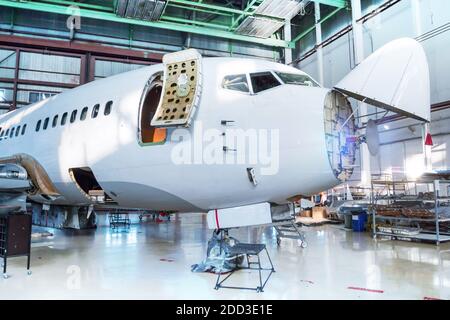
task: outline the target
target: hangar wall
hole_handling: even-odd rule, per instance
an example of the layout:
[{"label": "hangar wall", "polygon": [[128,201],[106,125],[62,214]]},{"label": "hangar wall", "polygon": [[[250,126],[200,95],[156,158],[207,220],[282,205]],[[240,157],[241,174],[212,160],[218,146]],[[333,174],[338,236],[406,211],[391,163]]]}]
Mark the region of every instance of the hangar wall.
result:
[{"label": "hangar wall", "polygon": [[[434,142],[432,153],[433,169],[441,170],[450,168],[450,154],[447,150],[450,145],[450,129],[448,125],[450,118],[450,67],[450,15],[447,0],[408,0],[396,1],[362,0],[363,15],[371,12],[382,4],[394,3],[384,11],[367,20],[364,24],[364,49],[366,57],[389,41],[402,37],[412,37],[418,39],[424,46],[429,62],[431,81],[431,102],[433,106],[431,129]],[[379,156],[371,158],[372,173],[385,173],[392,174],[396,178],[416,178],[424,169],[424,164],[421,126],[417,126],[415,121],[407,120],[403,120],[385,124],[380,129],[381,148]],[[331,88],[350,71],[354,68],[354,52],[352,31],[344,30],[346,26],[351,25],[351,16],[350,12],[343,10],[327,21],[322,26],[324,40],[339,33],[343,33],[325,45],[323,52],[324,85]],[[318,79],[318,60],[315,48],[315,32],[313,31],[298,42],[295,54],[298,67]],[[359,181],[360,175],[357,169],[352,180]]]},{"label": "hangar wall", "polygon": [[[268,59],[279,59],[279,53],[266,46],[236,41],[230,41],[203,36],[162,29],[155,29],[136,25],[132,26],[115,22],[103,21],[87,18],[81,18],[81,28],[75,32],[73,39],[113,45],[137,49],[143,49],[161,53],[183,49],[189,41],[191,47],[199,48],[204,55],[219,56],[230,56],[228,55],[258,57]],[[15,10],[3,7],[0,13],[0,32],[6,32],[16,34],[40,36],[50,38],[69,40],[70,33],[67,27],[67,17],[60,15],[43,12],[24,10]]]}]

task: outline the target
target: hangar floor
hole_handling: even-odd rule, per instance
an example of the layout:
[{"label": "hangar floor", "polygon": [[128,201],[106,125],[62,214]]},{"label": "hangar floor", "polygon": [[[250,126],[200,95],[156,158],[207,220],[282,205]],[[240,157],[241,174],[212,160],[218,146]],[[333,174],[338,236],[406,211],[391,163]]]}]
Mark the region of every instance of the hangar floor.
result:
[{"label": "hangar floor", "polygon": [[[161,223],[147,222],[133,224],[129,232],[114,232],[107,226],[101,226],[95,231],[51,230],[55,237],[34,241],[32,251],[32,276],[26,276],[24,258],[10,259],[8,271],[10,279],[0,279],[0,299],[174,299],[416,299],[433,298],[450,299],[450,245],[442,245],[439,250],[433,245],[386,241],[373,241],[368,234],[357,234],[343,230],[341,226],[325,226],[305,229],[309,245],[306,249],[299,248],[293,240],[284,240],[278,249],[274,233],[270,228],[241,229],[230,233],[243,242],[266,242],[276,270],[263,293],[239,290],[222,289],[218,291],[213,289],[216,277],[211,274],[191,273],[190,266],[203,260],[210,232],[206,227],[204,218],[196,213],[177,216],[174,221]],[[255,286],[256,274],[241,271],[232,277],[242,285]]]}]

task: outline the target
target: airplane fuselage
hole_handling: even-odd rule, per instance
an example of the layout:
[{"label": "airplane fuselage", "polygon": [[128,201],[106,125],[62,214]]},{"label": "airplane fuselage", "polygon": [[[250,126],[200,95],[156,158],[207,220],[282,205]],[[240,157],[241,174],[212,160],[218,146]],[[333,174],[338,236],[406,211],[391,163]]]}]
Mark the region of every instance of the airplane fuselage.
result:
[{"label": "airplane fuselage", "polygon": [[[201,211],[264,202],[285,203],[288,198],[298,195],[309,195],[332,187],[340,183],[330,163],[329,149],[324,131],[325,106],[331,90],[319,87],[284,83],[256,94],[250,89],[248,93],[223,88],[224,77],[232,75],[245,75],[251,83],[249,74],[276,71],[297,74],[305,74],[297,69],[271,62],[228,58],[204,58],[202,68],[202,91],[200,103],[189,128],[168,128],[165,140],[154,143],[142,143],[140,125],[143,93],[150,78],[163,70],[163,65],[155,65],[95,81],[26,107],[14,111],[0,117],[0,126],[4,134],[0,141],[0,158],[24,153],[35,159],[45,170],[60,196],[51,203],[80,206],[94,203],[82,191],[70,171],[74,168],[88,168],[111,201],[122,207],[145,208],[158,210]],[[20,126],[17,136],[5,131]],[[249,169],[254,171],[256,183],[249,178]],[[99,104],[98,114],[94,119],[91,112]],[[39,196],[32,196],[35,201],[49,201]],[[65,112],[67,119],[64,125],[60,124]],[[110,106],[110,113],[105,115],[106,104]],[[74,120],[70,119],[74,110],[78,110]],[[36,129],[40,120],[40,129]],[[26,128],[22,136],[24,124]]]}]

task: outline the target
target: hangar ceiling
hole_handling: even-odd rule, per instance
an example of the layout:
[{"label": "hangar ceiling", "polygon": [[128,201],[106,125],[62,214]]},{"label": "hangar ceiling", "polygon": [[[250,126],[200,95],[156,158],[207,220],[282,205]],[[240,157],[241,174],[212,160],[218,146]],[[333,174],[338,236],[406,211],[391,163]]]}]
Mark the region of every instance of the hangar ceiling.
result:
[{"label": "hangar ceiling", "polygon": [[191,1],[187,0],[74,0],[36,0],[24,1],[0,0],[0,6],[60,14],[70,16],[74,15],[94,19],[119,22],[134,25],[140,25],[228,39],[260,44],[275,47],[293,48],[300,35],[292,41],[283,40],[280,31],[285,23],[298,14],[309,4],[315,2],[328,6],[335,7],[337,11],[347,6],[347,0],[206,0]]}]

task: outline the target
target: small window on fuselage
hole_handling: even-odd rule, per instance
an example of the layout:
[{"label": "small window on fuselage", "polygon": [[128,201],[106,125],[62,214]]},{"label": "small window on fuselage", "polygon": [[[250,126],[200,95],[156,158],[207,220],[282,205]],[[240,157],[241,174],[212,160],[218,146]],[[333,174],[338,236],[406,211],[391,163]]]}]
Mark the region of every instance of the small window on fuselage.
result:
[{"label": "small window on fuselage", "polygon": [[77,110],[73,110],[73,111],[70,118],[70,123],[74,123],[76,119],[77,114]]},{"label": "small window on fuselage", "polygon": [[40,120],[39,120],[36,125],[36,127],[35,131],[38,132],[40,129],[42,121]]},{"label": "small window on fuselage", "polygon": [[61,122],[61,126],[64,126],[65,125],[67,121],[68,113],[66,112],[62,115]]},{"label": "small window on fuselage", "polygon": [[56,115],[55,115],[53,119],[52,126],[53,128],[57,126],[58,122],[58,117],[60,116]]},{"label": "small window on fuselage", "polygon": [[227,76],[223,79],[222,86],[223,88],[236,91],[247,93],[249,93],[249,88],[247,80],[247,76],[244,74],[240,74],[242,75],[233,75]]},{"label": "small window on fuselage", "polygon": [[92,118],[94,119],[95,118],[98,116],[100,108],[100,104],[96,104],[93,108],[92,110],[91,117]]},{"label": "small window on fuselage", "polygon": [[21,126],[18,126],[16,129],[15,137],[17,137],[19,135]]},{"label": "small window on fuselage", "polygon": [[47,118],[49,117],[45,118],[43,126],[43,130],[46,130],[48,126],[49,122],[49,118]]},{"label": "small window on fuselage", "polygon": [[24,124],[22,128],[21,136],[22,134],[23,136],[26,132],[27,124]]},{"label": "small window on fuselage", "polygon": [[105,116],[107,116],[111,113],[113,102],[114,101],[108,101],[105,106],[104,113]]},{"label": "small window on fuselage", "polygon": [[9,137],[12,138],[14,134],[15,128],[16,127],[13,127],[10,132],[10,133]]},{"label": "small window on fuselage", "polygon": [[258,93],[267,90],[281,85],[281,84],[275,77],[271,72],[259,72],[261,73],[256,73],[250,74],[253,91],[254,93]]},{"label": "small window on fuselage", "polygon": [[83,121],[86,119],[88,111],[88,107],[84,107],[86,108],[83,108],[80,116],[80,120]]}]

